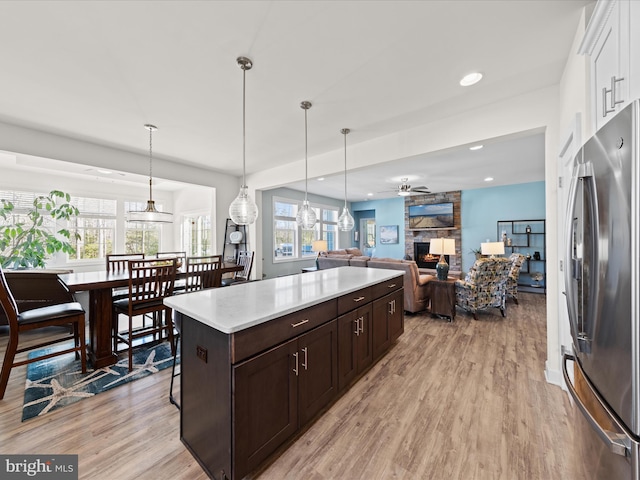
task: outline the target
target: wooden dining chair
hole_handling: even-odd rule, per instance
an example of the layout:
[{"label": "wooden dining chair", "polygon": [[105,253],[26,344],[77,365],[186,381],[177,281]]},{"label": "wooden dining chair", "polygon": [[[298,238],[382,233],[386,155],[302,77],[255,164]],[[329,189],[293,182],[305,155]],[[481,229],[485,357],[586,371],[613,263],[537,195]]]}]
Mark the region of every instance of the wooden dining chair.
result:
[{"label": "wooden dining chair", "polygon": [[106,254],[106,270],[111,273],[118,272],[126,272],[128,269],[128,260],[138,260],[146,258],[144,253],[135,253],[133,254]]},{"label": "wooden dining chair", "polygon": [[244,269],[235,273],[233,277],[228,279],[223,279],[221,282],[221,286],[227,286],[235,284],[249,281],[250,276],[253,262],[254,251],[240,251],[238,254],[237,264],[243,266]]},{"label": "wooden dining chair", "polygon": [[[11,370],[11,368],[74,352],[81,361],[82,372],[86,374],[85,313],[79,302],[69,302],[41,307],[20,312],[15,299],[10,289],[3,271],[0,266],[0,302],[8,320],[9,326],[9,340],[7,345],[0,375],[0,400],[4,396]],[[73,328],[71,334],[65,329],[62,335],[56,333],[55,338],[20,348],[18,348],[20,341],[20,334],[27,331],[59,326],[67,326],[72,324]],[[39,349],[50,345],[73,340],[73,346],[59,351],[45,353],[36,357],[23,360],[15,361],[16,354]],[[69,292],[61,281],[59,286]],[[70,292],[68,298],[72,298]]]},{"label": "wooden dining chair", "polygon": [[186,262],[186,291],[190,292],[208,288],[220,287],[220,277],[219,272],[222,262],[222,255],[213,255],[211,256],[187,257]]},{"label": "wooden dining chair", "polygon": [[[211,256],[186,257],[186,279],[185,288],[182,292],[186,293],[211,288],[219,287],[221,279],[220,272],[220,267],[222,263],[222,255],[213,255]],[[180,341],[181,325],[180,317],[178,315],[174,320],[175,335],[174,333],[175,345],[169,396],[170,402],[180,409],[180,406],[173,394],[174,377],[181,375],[176,372],[176,358]]]},{"label": "wooden dining chair", "polygon": [[[120,342],[128,345],[129,371],[133,370],[133,340],[149,337],[153,340],[162,339],[162,333],[166,331],[171,347],[172,353],[175,354],[175,348],[173,336],[172,310],[164,305],[163,300],[173,294],[177,266],[177,258],[167,258],[160,261],[156,259],[128,260],[129,281],[127,298],[121,299],[114,302],[113,321],[114,351]],[[134,318],[147,314],[153,314],[153,324],[147,327],[144,323],[140,328],[134,328]],[[128,330],[120,332],[119,327],[119,314],[128,315]]]}]

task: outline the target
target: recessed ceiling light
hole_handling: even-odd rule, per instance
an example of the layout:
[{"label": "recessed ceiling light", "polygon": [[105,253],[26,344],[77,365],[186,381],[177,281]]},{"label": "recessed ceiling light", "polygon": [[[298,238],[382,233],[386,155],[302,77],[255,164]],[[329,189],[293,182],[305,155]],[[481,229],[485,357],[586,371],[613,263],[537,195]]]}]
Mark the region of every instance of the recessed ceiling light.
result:
[{"label": "recessed ceiling light", "polygon": [[463,86],[470,86],[475,84],[481,80],[483,76],[480,72],[474,72],[467,75],[460,80],[460,85]]},{"label": "recessed ceiling light", "polygon": [[366,196],[373,196],[374,194],[370,192],[366,194],[368,195]]},{"label": "recessed ceiling light", "polygon": [[320,177],[316,180],[319,181],[323,181],[326,179],[324,177]]},{"label": "recessed ceiling light", "polygon": [[469,147],[469,150],[475,151],[476,150],[482,149],[483,147],[483,145],[481,144],[477,145],[476,145]]},{"label": "recessed ceiling light", "polygon": [[487,177],[483,180],[486,182],[490,182],[494,180],[494,178],[492,177]]},{"label": "recessed ceiling light", "polygon": [[98,172],[102,174],[108,175],[112,173],[111,171],[102,169],[97,169]]}]

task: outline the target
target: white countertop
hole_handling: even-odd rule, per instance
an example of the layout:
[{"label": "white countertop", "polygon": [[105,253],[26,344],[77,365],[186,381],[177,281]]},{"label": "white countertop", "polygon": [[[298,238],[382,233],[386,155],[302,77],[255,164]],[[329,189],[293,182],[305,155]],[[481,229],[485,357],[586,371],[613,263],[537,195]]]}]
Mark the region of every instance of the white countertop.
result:
[{"label": "white countertop", "polygon": [[175,310],[195,319],[224,333],[233,333],[349,293],[368,286],[402,276],[404,272],[396,270],[359,267],[341,267],[240,284],[227,287],[209,289],[191,293],[178,295],[165,299],[164,303]]}]

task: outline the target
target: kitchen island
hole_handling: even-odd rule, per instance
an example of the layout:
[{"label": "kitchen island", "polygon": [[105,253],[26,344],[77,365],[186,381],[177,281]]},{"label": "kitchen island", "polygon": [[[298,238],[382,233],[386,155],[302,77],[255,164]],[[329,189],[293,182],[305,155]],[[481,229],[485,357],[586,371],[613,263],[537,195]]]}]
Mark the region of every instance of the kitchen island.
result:
[{"label": "kitchen island", "polygon": [[402,271],[352,267],[341,267],[174,296],[164,302],[175,311],[181,322],[181,439],[212,479],[240,479],[256,469],[280,446],[309,424],[383,355],[403,332],[404,324]]}]

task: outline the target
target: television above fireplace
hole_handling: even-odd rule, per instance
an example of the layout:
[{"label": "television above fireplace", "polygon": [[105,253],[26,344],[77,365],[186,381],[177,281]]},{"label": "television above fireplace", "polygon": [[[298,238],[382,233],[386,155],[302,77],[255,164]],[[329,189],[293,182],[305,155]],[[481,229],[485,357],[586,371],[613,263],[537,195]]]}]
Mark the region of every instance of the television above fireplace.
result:
[{"label": "television above fireplace", "polygon": [[446,203],[411,205],[409,207],[409,230],[447,229],[454,228],[453,202],[447,202]]}]

